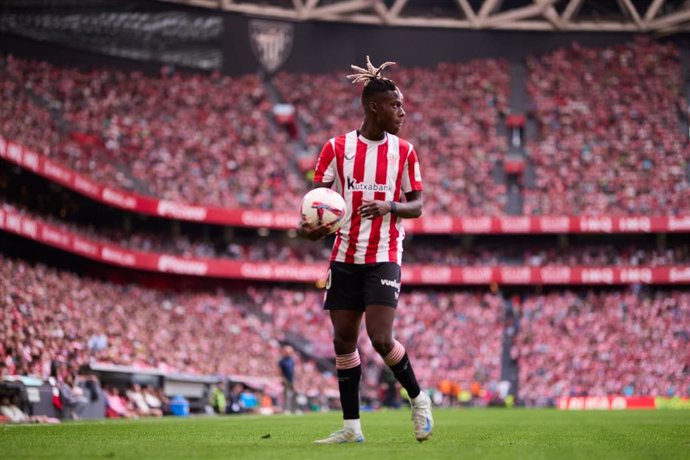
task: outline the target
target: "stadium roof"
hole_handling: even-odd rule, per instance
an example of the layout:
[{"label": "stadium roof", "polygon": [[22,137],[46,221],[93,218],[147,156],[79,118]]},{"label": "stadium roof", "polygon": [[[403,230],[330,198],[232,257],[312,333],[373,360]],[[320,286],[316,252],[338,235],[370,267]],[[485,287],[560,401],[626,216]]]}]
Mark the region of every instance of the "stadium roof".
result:
[{"label": "stadium roof", "polygon": [[664,34],[690,31],[690,0],[160,0],[162,1],[210,8],[252,15],[298,21],[328,21],[393,26],[539,31],[602,32],[649,32]]}]

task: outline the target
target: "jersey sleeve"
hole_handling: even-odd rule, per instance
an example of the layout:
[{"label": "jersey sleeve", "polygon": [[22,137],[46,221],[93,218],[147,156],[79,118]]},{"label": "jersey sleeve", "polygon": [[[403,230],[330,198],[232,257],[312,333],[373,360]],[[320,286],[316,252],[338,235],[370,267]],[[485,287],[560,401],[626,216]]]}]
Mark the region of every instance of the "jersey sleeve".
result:
[{"label": "jersey sleeve", "polygon": [[414,147],[411,147],[409,154],[407,156],[404,166],[404,171],[402,177],[402,181],[401,188],[403,193],[407,193],[411,191],[419,191],[423,190],[423,186],[419,161]]},{"label": "jersey sleeve", "polygon": [[331,183],[335,180],[336,160],[334,148],[332,139],[325,143],[317,160],[313,182],[327,183]]}]

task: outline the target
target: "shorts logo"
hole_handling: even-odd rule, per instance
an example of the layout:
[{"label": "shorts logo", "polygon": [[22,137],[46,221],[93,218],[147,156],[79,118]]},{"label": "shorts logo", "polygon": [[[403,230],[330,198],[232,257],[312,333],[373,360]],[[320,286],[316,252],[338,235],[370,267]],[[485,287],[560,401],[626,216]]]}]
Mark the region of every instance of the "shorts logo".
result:
[{"label": "shorts logo", "polygon": [[396,290],[395,295],[396,301],[399,297],[400,289],[401,288],[401,284],[399,281],[395,280],[384,279],[380,279],[381,285],[383,286],[387,286],[392,287]]},{"label": "shorts logo", "polygon": [[327,273],[327,277],[325,287],[326,290],[329,290],[331,286],[332,279],[332,275],[331,270],[330,268]]}]

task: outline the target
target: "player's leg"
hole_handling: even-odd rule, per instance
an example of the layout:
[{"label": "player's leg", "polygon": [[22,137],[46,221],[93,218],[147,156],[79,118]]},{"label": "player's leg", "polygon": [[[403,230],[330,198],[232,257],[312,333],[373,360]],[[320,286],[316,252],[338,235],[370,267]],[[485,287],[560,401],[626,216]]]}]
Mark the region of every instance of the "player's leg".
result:
[{"label": "player's leg", "polygon": [[429,438],[433,431],[433,419],[431,411],[431,401],[426,393],[421,392],[411,363],[404,346],[393,337],[393,327],[400,288],[401,273],[399,265],[392,263],[382,263],[373,265],[364,280],[365,290],[364,297],[366,308],[366,326],[368,335],[374,347],[392,371],[396,378],[408,393],[413,411],[413,419],[416,439],[421,442]]},{"label": "player's leg", "polygon": [[357,346],[362,315],[361,311],[345,310],[331,310],[330,315],[334,332],[334,345],[336,356],[336,367],[341,405],[343,413],[343,428],[333,433],[326,438],[315,441],[316,444],[334,444],[354,442],[364,442],[360,421],[359,406],[359,387],[361,378],[362,368]]},{"label": "player's leg", "polygon": [[393,338],[393,326],[396,309],[389,305],[369,305],[366,309],[366,329],[373,346],[393,372],[396,378],[405,389],[412,400],[420,394],[420,388],[418,383],[408,356],[403,345]]},{"label": "player's leg", "polygon": [[336,356],[336,367],[342,408],[345,425],[358,431],[362,431],[359,425],[359,388],[362,369],[360,357],[357,349],[362,313],[358,311],[340,310],[332,310],[330,313],[334,331],[334,345]]},{"label": "player's leg", "polygon": [[359,415],[359,389],[362,367],[357,347],[361,322],[363,314],[362,288],[360,271],[353,264],[344,264],[333,262],[328,276],[325,308],[329,311],[334,333],[333,339],[336,358],[336,367],[341,404],[343,412],[344,425],[342,429],[333,433],[328,437],[314,442],[318,444],[330,444],[350,442],[364,442]]},{"label": "player's leg", "polygon": [[392,371],[396,378],[406,390],[410,399],[415,436],[417,440],[421,442],[430,438],[433,433],[434,421],[431,409],[431,401],[428,395],[421,391],[407,353],[403,345],[393,338],[393,324],[395,316],[395,308],[389,305],[369,305],[366,309],[366,324],[367,332],[375,349],[382,357],[385,363]]}]

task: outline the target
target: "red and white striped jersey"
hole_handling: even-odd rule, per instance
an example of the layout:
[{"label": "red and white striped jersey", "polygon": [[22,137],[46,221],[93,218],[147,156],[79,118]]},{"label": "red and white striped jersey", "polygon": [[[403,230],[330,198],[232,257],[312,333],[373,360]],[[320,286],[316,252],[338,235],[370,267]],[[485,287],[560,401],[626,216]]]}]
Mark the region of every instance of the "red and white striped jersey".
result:
[{"label": "red and white striped jersey", "polygon": [[313,182],[333,183],[333,189],[341,193],[347,205],[347,213],[335,240],[331,257],[332,261],[359,264],[389,262],[401,264],[403,247],[402,243],[405,235],[401,219],[389,213],[373,219],[362,219],[356,212],[364,199],[400,202],[402,194],[412,191],[422,191],[423,187],[418,159],[412,144],[388,132],[383,140],[373,141],[366,139],[355,130],[327,141],[318,157]]}]

